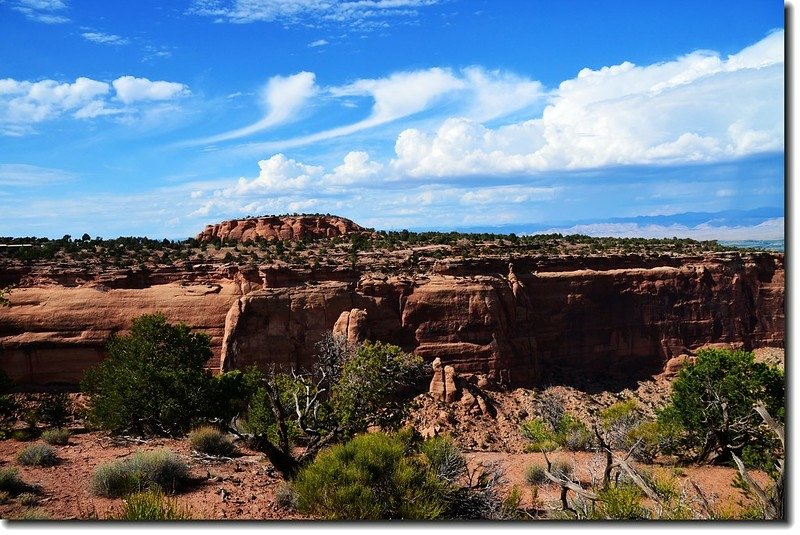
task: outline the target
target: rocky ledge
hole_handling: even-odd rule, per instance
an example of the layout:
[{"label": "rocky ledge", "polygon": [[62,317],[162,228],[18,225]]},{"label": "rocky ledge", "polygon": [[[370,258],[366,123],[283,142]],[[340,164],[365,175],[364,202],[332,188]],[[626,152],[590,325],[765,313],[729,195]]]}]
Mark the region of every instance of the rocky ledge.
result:
[{"label": "rocky ledge", "polygon": [[330,238],[366,230],[350,220],[339,216],[316,215],[299,215],[297,216],[270,216],[231,220],[212,225],[207,225],[203,232],[197,235],[196,239],[202,242],[209,242],[218,239],[223,240],[254,241],[260,238],[267,240],[272,239],[297,241],[307,238]]}]

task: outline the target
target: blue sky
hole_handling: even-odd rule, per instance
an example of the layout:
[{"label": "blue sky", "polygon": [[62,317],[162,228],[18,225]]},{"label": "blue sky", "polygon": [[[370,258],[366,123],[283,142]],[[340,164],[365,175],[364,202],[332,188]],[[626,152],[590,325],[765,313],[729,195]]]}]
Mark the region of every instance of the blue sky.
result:
[{"label": "blue sky", "polygon": [[137,235],[180,238],[196,234],[205,224],[232,217],[287,212],[334,212],[371,227],[445,230],[501,227],[512,230],[579,232],[597,235],[686,236],[705,239],[776,239],[784,233],[784,3],[767,0],[570,1],[422,0],[207,0],[115,2],[52,0],[0,0],[0,236]]}]

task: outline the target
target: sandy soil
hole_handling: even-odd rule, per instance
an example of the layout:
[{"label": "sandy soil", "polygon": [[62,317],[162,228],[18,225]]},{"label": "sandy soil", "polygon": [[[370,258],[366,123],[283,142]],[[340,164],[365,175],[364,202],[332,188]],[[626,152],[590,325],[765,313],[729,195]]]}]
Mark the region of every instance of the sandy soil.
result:
[{"label": "sandy soil", "polygon": [[[121,500],[98,497],[91,494],[89,484],[93,470],[100,464],[126,457],[136,452],[167,448],[178,454],[189,463],[195,484],[175,497],[178,503],[188,509],[193,519],[288,519],[301,517],[291,512],[281,509],[275,505],[275,490],[282,481],[262,455],[240,446],[241,456],[231,461],[222,462],[199,459],[191,454],[187,440],[155,439],[143,443],[114,440],[100,433],[85,433],[72,436],[68,446],[55,446],[61,462],[55,467],[21,467],[15,460],[16,453],[29,444],[12,440],[0,441],[0,465],[5,466],[16,466],[24,482],[41,487],[40,500],[36,507],[55,519],[105,519],[119,510]],[[0,506],[0,517],[7,519],[17,518],[27,509],[16,499]]]},{"label": "sandy soil", "polygon": [[[61,462],[55,467],[23,467],[15,461],[16,453],[31,443],[10,440],[0,441],[0,465],[17,467],[23,481],[41,488],[36,508],[54,519],[104,519],[118,512],[122,501],[91,495],[89,483],[93,470],[100,464],[126,457],[136,452],[167,448],[177,453],[189,463],[195,483],[174,497],[178,503],[188,509],[193,519],[299,519],[303,516],[276,505],[275,491],[283,481],[263,456],[240,446],[241,457],[225,461],[210,461],[191,454],[187,439],[153,439],[145,443],[114,440],[100,433],[80,433],[71,437],[69,445],[56,447]],[[525,483],[525,471],[530,464],[543,464],[545,458],[539,453],[512,453],[496,451],[470,451],[467,455],[471,468],[483,464],[498,463],[504,474],[503,493],[516,484],[522,491],[522,504],[527,508],[536,508],[541,515],[560,509],[559,488],[551,484],[539,486],[534,497],[533,488]],[[689,481],[696,482],[715,505],[732,504],[735,509],[742,496],[739,490],[731,486],[734,470],[722,467],[685,467],[679,469],[655,466],[645,470],[660,470],[675,478],[678,488],[685,489],[687,500],[699,508],[699,499]],[[558,451],[548,454],[551,461],[566,461],[574,465],[574,473],[585,488],[602,477],[603,457],[595,453]],[[18,499],[11,499],[0,505],[0,517],[7,519],[19,518],[28,508]],[[757,474],[763,482],[764,474]]]}]

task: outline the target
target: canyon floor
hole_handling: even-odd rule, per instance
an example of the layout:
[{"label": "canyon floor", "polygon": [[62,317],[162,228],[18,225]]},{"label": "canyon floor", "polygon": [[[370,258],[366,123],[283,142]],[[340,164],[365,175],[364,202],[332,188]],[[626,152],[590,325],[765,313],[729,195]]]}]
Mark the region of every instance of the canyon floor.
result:
[{"label": "canyon floor", "polygon": [[[15,460],[16,454],[31,442],[0,440],[0,467],[17,467],[22,480],[39,488],[35,504],[24,505],[19,498],[10,498],[0,505],[0,518],[14,520],[33,510],[51,519],[62,520],[106,519],[119,513],[123,500],[92,496],[89,483],[93,472],[98,465],[127,457],[137,452],[167,448],[178,454],[190,465],[193,483],[173,498],[196,520],[295,520],[308,518],[278,504],[276,493],[284,481],[264,456],[237,442],[238,456],[226,459],[214,459],[192,452],[187,439],[156,438],[147,440],[113,437],[74,425],[68,445],[55,446],[60,462],[54,467],[21,467]],[[504,471],[501,493],[506,494],[516,485],[521,491],[521,506],[531,518],[547,518],[560,509],[559,487],[548,483],[535,489],[525,482],[526,467],[545,462],[542,453],[524,453],[525,440],[519,433],[519,424],[528,418],[532,398],[543,390],[516,389],[512,391],[488,393],[498,413],[493,417],[468,413],[457,403],[445,404],[423,394],[414,399],[409,422],[422,432],[451,435],[461,447],[471,467],[495,463]],[[749,502],[732,483],[736,472],[733,468],[714,466],[677,466],[665,458],[652,465],[633,464],[641,470],[673,479],[688,506],[702,511],[702,499],[695,489],[695,483],[714,508],[734,512]],[[617,400],[634,397],[647,412],[663,404],[669,393],[669,380],[662,376],[639,382],[634,388],[612,388],[598,392],[592,388],[549,387],[566,399],[568,409],[585,420]],[[549,454],[550,460],[572,463],[574,476],[585,488],[602,478],[605,457],[597,452],[571,452],[558,450]],[[774,363],[782,362],[782,351],[771,349],[756,352],[759,358]],[[766,482],[764,474],[756,473],[756,479]]]}]

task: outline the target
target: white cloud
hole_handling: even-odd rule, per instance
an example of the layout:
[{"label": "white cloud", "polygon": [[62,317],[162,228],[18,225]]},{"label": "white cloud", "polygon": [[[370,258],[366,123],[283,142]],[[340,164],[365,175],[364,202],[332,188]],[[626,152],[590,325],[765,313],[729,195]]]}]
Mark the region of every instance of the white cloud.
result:
[{"label": "white cloud", "polygon": [[23,14],[31,20],[48,24],[59,24],[69,22],[69,18],[63,15],[59,14],[67,9],[67,5],[65,1],[61,0],[18,0],[10,7]]},{"label": "white cloud", "polygon": [[570,169],[582,169],[631,164],[709,162],[783,148],[783,32],[778,30],[759,42],[724,60],[709,52],[695,52],[670,62],[640,67],[627,62],[597,70],[583,69],[576,78],[562,82],[552,94],[541,117],[492,129],[473,118],[448,118],[434,134],[411,128],[400,133],[395,145],[397,157],[392,163],[395,170],[413,176],[451,176],[487,173],[515,173]]},{"label": "white cloud", "polygon": [[447,93],[465,87],[465,82],[452,74],[449,70],[438,68],[396,73],[387,78],[377,79],[362,79],[345,86],[330,88],[329,92],[334,96],[368,96],[374,98],[374,103],[371,116],[364,122],[384,123],[425,110],[436,99]]},{"label": "white cloud", "polygon": [[496,205],[519,204],[534,201],[552,200],[559,191],[559,188],[551,187],[535,187],[512,185],[514,186],[508,186],[486,187],[469,191],[460,196],[460,202],[465,205],[487,205],[491,204]]},{"label": "white cloud", "polygon": [[308,44],[307,46],[311,48],[319,47],[324,46],[329,44],[328,40],[322,39],[318,39]]},{"label": "white cloud", "polygon": [[388,27],[387,19],[415,19],[418,13],[417,8],[435,5],[440,0],[347,0],[334,2],[327,0],[195,0],[191,12],[200,15],[213,17],[218,21],[226,21],[236,23],[269,22],[278,22],[285,25],[315,25],[323,23],[346,24],[361,30],[368,30]]},{"label": "white cloud", "polygon": [[117,98],[125,104],[129,104],[140,101],[150,101],[169,100],[178,97],[190,94],[187,86],[181,83],[161,81],[152,81],[146,78],[138,78],[131,76],[122,76],[112,82]]},{"label": "white cloud", "polygon": [[120,36],[112,34],[107,34],[99,32],[85,32],[81,34],[83,38],[89,41],[100,44],[105,44],[119,46],[129,44],[129,40]]},{"label": "white cloud", "polygon": [[247,195],[254,195],[267,194],[280,191],[304,189],[311,185],[313,180],[320,178],[324,170],[322,167],[303,164],[292,159],[287,158],[282,154],[277,154],[267,159],[258,162],[260,170],[258,177],[251,180],[241,177],[235,186],[214,192],[216,196],[231,197],[241,197]]},{"label": "white cloud", "polygon": [[527,108],[543,99],[541,83],[498,71],[486,71],[478,67],[472,67],[455,74],[451,70],[435,67],[422,70],[397,72],[383,78],[360,79],[346,85],[327,88],[324,93],[334,98],[364,97],[371,98],[373,103],[370,115],[361,121],[300,137],[272,142],[253,144],[247,147],[252,151],[277,151],[353,134],[360,131],[414,116],[432,110],[438,104],[448,103],[460,108],[465,116],[482,120],[494,119]]},{"label": "white cloud", "polygon": [[48,168],[26,164],[0,164],[0,186],[31,187],[57,184],[67,182],[72,180],[76,177],[73,173],[60,169]]},{"label": "white cloud", "polygon": [[[189,94],[188,88],[183,84],[168,82],[151,82],[147,79],[124,76],[110,83],[79,76],[73,83],[44,80],[34,82],[11,79],[0,79],[0,132],[4,135],[26,135],[34,132],[33,125],[44,121],[57,119],[69,113],[73,118],[85,120],[110,115],[121,115],[120,120],[132,121],[147,115],[152,111],[134,104],[145,101],[170,99]],[[110,98],[112,85],[119,100],[127,106],[121,107]]]},{"label": "white cloud", "polygon": [[374,179],[380,173],[383,168],[381,163],[370,160],[368,153],[361,151],[352,151],[345,156],[342,164],[336,167],[333,172],[325,176],[325,183],[331,185],[348,185]]},{"label": "white cloud", "polygon": [[90,102],[78,110],[72,116],[77,119],[89,119],[109,115],[116,115],[125,113],[126,109],[114,108],[109,108],[106,102],[99,100],[95,100]]},{"label": "white cloud", "polygon": [[664,238],[679,237],[700,240],[777,240],[784,239],[784,218],[773,218],[753,226],[714,226],[707,223],[691,227],[679,224],[667,225],[641,225],[634,223],[604,223],[577,225],[566,228],[553,228],[541,231],[541,233],[582,234],[598,237],[605,237],[610,236],[625,237]]},{"label": "white cloud", "polygon": [[472,92],[472,97],[465,115],[477,121],[487,121],[516,112],[541,101],[545,94],[544,86],[540,82],[523,78],[514,74],[497,70],[489,71],[473,66],[463,70],[465,82]]},{"label": "white cloud", "polygon": [[45,80],[37,82],[19,81],[12,79],[0,80],[0,123],[22,124],[29,123],[37,123],[57,116],[68,111],[81,108],[89,104],[97,98],[106,95],[110,89],[109,84],[83,77],[76,79],[74,83],[60,83],[53,80]]},{"label": "white cloud", "polygon": [[315,84],[315,77],[313,73],[304,71],[287,77],[281,76],[273,76],[264,87],[261,93],[262,105],[268,110],[266,115],[260,120],[246,127],[196,141],[191,144],[214,143],[238,138],[253,134],[278,125],[292,121],[303,109],[307,102],[318,90]]}]

